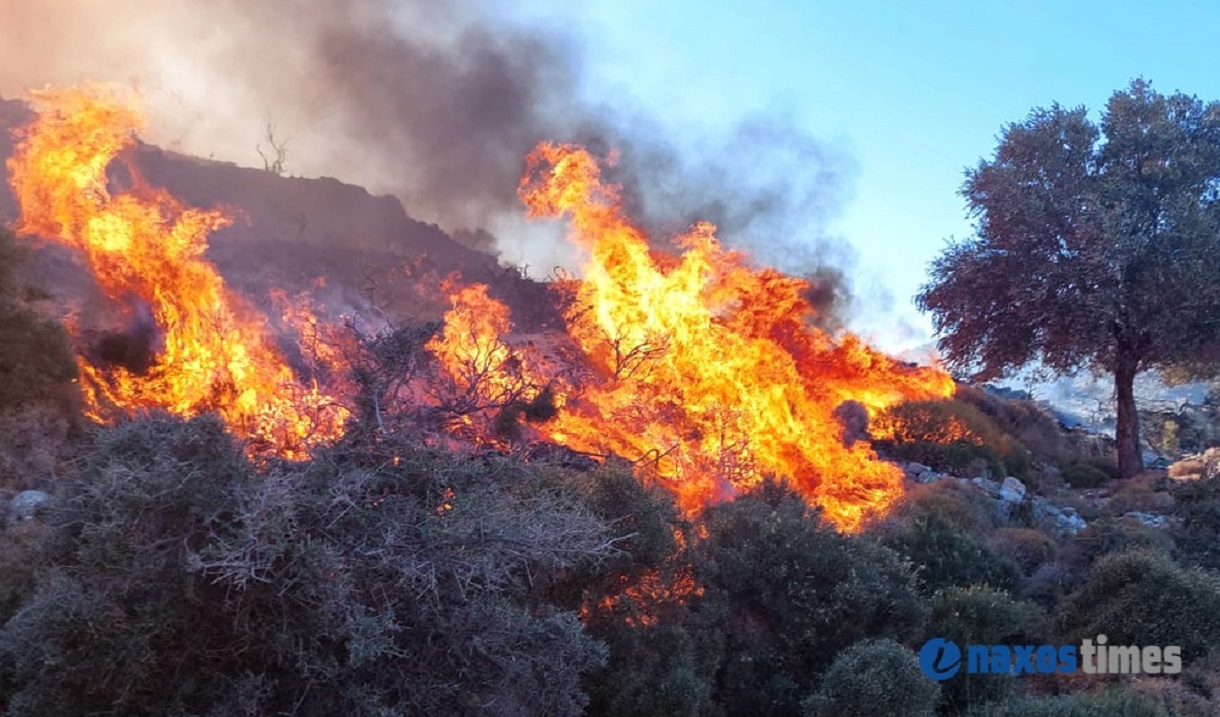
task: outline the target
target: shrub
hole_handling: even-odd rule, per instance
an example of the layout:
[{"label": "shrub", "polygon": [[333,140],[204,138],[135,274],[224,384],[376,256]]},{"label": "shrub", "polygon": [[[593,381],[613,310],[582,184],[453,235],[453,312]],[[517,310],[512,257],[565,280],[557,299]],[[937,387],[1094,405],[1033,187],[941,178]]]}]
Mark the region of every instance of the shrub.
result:
[{"label": "shrub", "polygon": [[[933,596],[929,632],[929,637],[944,637],[960,645],[979,644],[1029,644],[1028,636],[1037,616],[1036,608],[1031,605],[1019,602],[1006,592],[987,587],[976,586],[965,588],[952,587],[938,592]],[[1007,675],[973,674],[963,672],[943,683],[944,700],[951,710],[959,711],[973,704],[1002,698],[1011,690],[1012,678]]]},{"label": "shrub", "polygon": [[924,463],[937,470],[960,475],[969,470],[980,468],[987,470],[994,476],[1011,475],[1025,478],[1030,468],[1029,454],[1017,441],[999,429],[992,420],[970,405],[957,401],[917,401],[900,404],[880,414],[870,428],[879,439],[875,444],[886,453],[900,459]]},{"label": "shrub", "polygon": [[1077,489],[1089,489],[1099,487],[1109,482],[1114,476],[1095,463],[1082,461],[1078,461],[1070,464],[1063,468],[1062,477],[1064,482]]},{"label": "shrub", "polygon": [[1078,553],[1077,563],[1083,574],[1099,557],[1136,550],[1146,550],[1170,554],[1176,550],[1173,539],[1163,530],[1146,525],[1134,518],[1118,518],[1108,517],[1096,520],[1071,539],[1072,552]]},{"label": "shrub", "polygon": [[15,714],[226,714],[376,715],[465,712],[579,714],[585,705],[579,677],[604,662],[605,647],[584,634],[574,614],[556,609],[541,598],[539,589],[585,561],[603,559],[613,551],[603,522],[574,501],[501,458],[468,459],[392,443],[350,452],[342,445],[307,464],[268,467],[269,475],[257,476],[217,420],[207,417],[186,422],[155,417],[104,431],[80,473],[68,482],[49,523],[56,529],[55,564],[38,577],[36,590],[0,630],[0,672],[7,680],[8,710]]},{"label": "shrub", "polygon": [[1020,571],[1014,562],[999,555],[982,542],[935,515],[927,515],[900,526],[882,538],[886,545],[910,560],[918,569],[919,579],[925,593],[930,595],[941,589],[957,586],[986,585],[1010,592],[1017,587]]},{"label": "shrub", "polygon": [[766,485],[759,490],[705,510],[702,525],[707,534],[692,544],[697,579],[706,593],[692,602],[696,620],[707,630],[719,633],[725,655],[718,674],[717,701],[729,714],[785,714],[795,710],[839,652],[865,638],[889,638],[904,642],[920,635],[927,609],[917,593],[914,572],[899,556],[865,536],[842,535],[822,523],[798,495]]},{"label": "shrub", "polygon": [[1106,634],[1110,645],[1177,645],[1182,647],[1184,663],[1202,656],[1220,642],[1220,577],[1202,570],[1183,568],[1162,552],[1135,551],[1103,557],[1095,564],[1088,580],[1064,605],[1060,618],[1063,637],[1074,642]]},{"label": "shrub", "polygon": [[77,367],[68,337],[62,326],[41,316],[26,305],[25,298],[14,284],[12,277],[22,257],[11,234],[0,228],[0,411],[11,411],[38,405],[49,405],[64,409],[66,413],[74,412],[78,396],[73,383],[77,376]]},{"label": "shrub", "polygon": [[1066,696],[1028,697],[1019,698],[1007,703],[991,703],[975,707],[966,713],[966,717],[1171,717],[1170,713],[1160,706],[1155,698],[1126,689],[1117,689],[1094,694],[1082,694]]},{"label": "shrub", "polygon": [[590,713],[615,717],[665,715],[699,717],[712,711],[712,683],[700,662],[699,647],[683,627],[673,625],[624,627],[609,633],[610,659],[606,669],[593,674],[588,682],[590,686]]},{"label": "shrub", "polygon": [[1181,524],[1173,533],[1187,563],[1220,570],[1220,477],[1202,479],[1181,484],[1174,489],[1174,496],[1177,502],[1174,514],[1181,519]]},{"label": "shrub", "polygon": [[978,537],[992,534],[1000,525],[1000,517],[995,501],[972,485],[965,485],[956,480],[941,480],[930,484],[915,485],[904,497],[893,513],[895,517],[916,520],[932,516],[950,524],[962,532]]},{"label": "shrub", "polygon": [[1055,541],[1048,535],[1040,530],[1018,527],[1008,527],[997,530],[989,542],[990,548],[998,554],[1015,562],[1025,576],[1031,574],[1041,565],[1054,559],[1057,549]]},{"label": "shrub", "polygon": [[912,717],[932,717],[939,698],[939,686],[924,676],[913,653],[892,639],[862,641],[841,652],[827,672],[818,690],[802,703],[803,714],[809,717],[871,717],[878,714],[901,715]]}]

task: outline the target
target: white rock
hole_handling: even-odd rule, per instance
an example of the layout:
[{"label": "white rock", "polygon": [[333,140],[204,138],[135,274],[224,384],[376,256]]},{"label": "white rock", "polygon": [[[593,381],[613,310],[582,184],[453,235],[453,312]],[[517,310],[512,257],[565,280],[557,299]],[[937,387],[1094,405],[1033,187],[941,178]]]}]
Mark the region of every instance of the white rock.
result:
[{"label": "white rock", "polygon": [[1024,499],[1026,492],[1026,487],[1019,479],[1009,476],[1004,479],[998,491],[998,497],[1003,500],[1008,502],[1017,503]]},{"label": "white rock", "polygon": [[11,519],[16,520],[29,520],[34,518],[40,507],[50,500],[50,496],[46,492],[35,490],[27,490],[19,493],[10,501],[9,508]]}]

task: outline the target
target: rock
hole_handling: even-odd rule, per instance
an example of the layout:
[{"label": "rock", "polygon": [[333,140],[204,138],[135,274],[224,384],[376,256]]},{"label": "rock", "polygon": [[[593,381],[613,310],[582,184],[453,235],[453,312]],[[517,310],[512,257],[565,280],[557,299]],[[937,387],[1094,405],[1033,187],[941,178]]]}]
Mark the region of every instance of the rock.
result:
[{"label": "rock", "polygon": [[970,479],[971,482],[992,497],[999,497],[1000,489],[1000,485],[994,481],[983,477],[975,477]]},{"label": "rock", "polygon": [[998,491],[998,497],[1002,500],[1012,503],[1018,503],[1024,499],[1026,492],[1026,486],[1018,479],[1011,476],[1005,477]]},{"label": "rock", "polygon": [[44,505],[50,500],[50,496],[45,492],[36,490],[26,490],[17,494],[9,503],[9,514],[11,520],[32,520]]},{"label": "rock", "polygon": [[1072,509],[1066,508],[1061,514],[1056,517],[1056,527],[1067,535],[1076,535],[1087,527],[1087,522]]},{"label": "rock", "polygon": [[1169,526],[1169,516],[1141,511],[1131,511],[1124,514],[1123,517],[1137,520],[1144,525],[1158,529],[1163,529]]},{"label": "rock", "polygon": [[922,482],[920,478],[924,473],[932,472],[932,468],[926,465],[916,462],[900,464],[906,477],[917,482]]}]

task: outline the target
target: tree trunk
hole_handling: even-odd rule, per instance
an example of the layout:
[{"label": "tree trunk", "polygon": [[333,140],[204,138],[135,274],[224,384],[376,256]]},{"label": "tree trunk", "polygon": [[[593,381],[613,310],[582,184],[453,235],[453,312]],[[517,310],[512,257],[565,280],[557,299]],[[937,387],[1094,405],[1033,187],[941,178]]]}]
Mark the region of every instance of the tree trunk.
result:
[{"label": "tree trunk", "polygon": [[1115,372],[1115,382],[1117,405],[1116,428],[1116,444],[1119,472],[1123,478],[1129,478],[1143,470],[1142,456],[1139,441],[1138,417],[1134,397],[1134,379],[1137,372],[1138,360],[1120,355]]}]

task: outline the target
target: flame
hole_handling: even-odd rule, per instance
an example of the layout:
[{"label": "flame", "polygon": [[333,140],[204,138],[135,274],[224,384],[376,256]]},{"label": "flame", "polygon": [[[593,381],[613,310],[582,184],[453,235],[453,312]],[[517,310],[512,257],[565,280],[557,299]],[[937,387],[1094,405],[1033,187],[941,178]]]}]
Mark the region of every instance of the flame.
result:
[{"label": "flame", "polygon": [[101,288],[114,301],[137,299],[147,306],[164,339],[152,365],[143,374],[79,357],[89,416],[101,420],[144,409],[162,409],[184,417],[215,410],[237,436],[250,439],[252,449],[267,449],[289,458],[303,457],[310,447],[338,436],[348,413],[315,384],[303,386],[275,347],[265,319],[229,291],[217,270],[204,257],[209,233],[229,225],[232,219],[222,211],[186,207],[164,190],[146,186],[131,167],[133,189],[111,190],[106,172],[116,157],[134,145],[134,133],[144,125],[139,111],[101,87],[38,91],[30,96],[39,117],[19,135],[19,143],[8,163],[11,185],[22,212],[17,230],[61,242],[80,252]]},{"label": "flame", "polygon": [[561,397],[562,411],[542,428],[548,438],[583,452],[620,455],[637,461],[674,492],[687,514],[760,482],[767,474],[787,478],[840,529],[853,532],[871,516],[886,511],[901,494],[901,470],[879,459],[868,443],[846,441],[833,411],[845,401],[859,401],[873,414],[901,401],[950,396],[955,384],[938,368],[912,368],[868,347],[855,335],[833,336],[813,326],[814,309],[802,295],[808,282],[773,270],[750,268],[742,254],[722,247],[711,224],[701,223],[679,239],[680,255],[659,253],[623,213],[617,187],[602,183],[597,161],[581,147],[543,143],[531,153],[519,193],[533,218],[567,217],[573,239],[589,256],[567,319],[569,332],[595,369],[598,379],[575,395]]}]

